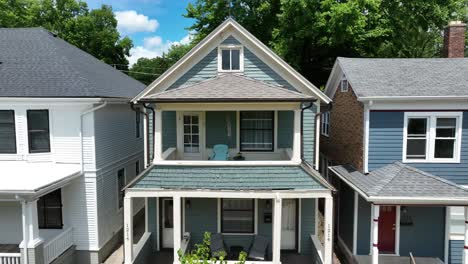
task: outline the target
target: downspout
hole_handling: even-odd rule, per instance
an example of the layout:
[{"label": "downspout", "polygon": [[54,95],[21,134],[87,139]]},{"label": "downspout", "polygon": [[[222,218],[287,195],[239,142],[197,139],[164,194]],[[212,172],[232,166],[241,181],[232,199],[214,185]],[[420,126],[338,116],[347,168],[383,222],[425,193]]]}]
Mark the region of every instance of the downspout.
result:
[{"label": "downspout", "polygon": [[304,110],[309,109],[313,106],[314,102],[310,102],[308,106],[302,107],[301,108],[301,160],[304,161],[304,143],[303,126],[303,120]]},{"label": "downspout", "polygon": [[[150,134],[149,125],[147,127],[147,133],[146,135],[148,144],[147,151],[147,158],[148,162],[147,166],[149,165],[150,161],[150,149],[153,148],[153,154],[154,152],[154,132],[153,133],[153,144],[151,145],[149,145]],[[153,132],[154,130],[155,120],[155,112],[154,107],[152,107],[146,104],[143,104],[143,107],[151,111],[152,113],[152,118]],[[148,122],[149,120],[149,114],[148,116]]]},{"label": "downspout", "polygon": [[[149,146],[149,122],[149,114],[143,111],[139,108],[134,107],[137,105],[135,103],[131,103],[130,105],[131,109],[137,113],[139,113],[143,114],[146,121],[145,136],[145,142],[144,146],[145,150],[145,162],[144,166],[145,168],[148,166],[150,157]],[[143,107],[147,109],[151,108],[146,106],[145,105],[145,104],[143,104]],[[153,118],[154,116],[154,111],[152,108],[153,112]]]},{"label": "downspout", "polygon": [[106,106],[107,104],[107,102],[105,102],[99,105],[88,109],[84,111],[80,114],[80,145],[81,151],[80,156],[80,161],[81,173],[85,172],[84,171],[84,157],[83,130],[83,117],[87,114],[98,110]]}]

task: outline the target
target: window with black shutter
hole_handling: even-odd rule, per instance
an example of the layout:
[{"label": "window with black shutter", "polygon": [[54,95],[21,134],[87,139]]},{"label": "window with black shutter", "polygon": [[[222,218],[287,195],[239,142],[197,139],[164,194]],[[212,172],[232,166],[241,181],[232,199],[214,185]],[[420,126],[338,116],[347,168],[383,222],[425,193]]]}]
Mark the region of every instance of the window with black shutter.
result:
[{"label": "window with black shutter", "polygon": [[15,115],[13,110],[0,110],[0,153],[5,154],[12,154],[16,153],[16,144],[15,121]]},{"label": "window with black shutter", "polygon": [[43,196],[39,199],[37,204],[38,210],[38,216],[39,228],[44,229],[60,229],[63,227],[62,216],[62,208],[61,191],[60,189]]},{"label": "window with black shutter", "polygon": [[29,152],[32,153],[39,153],[50,152],[50,145],[49,122],[49,114],[48,110],[28,110],[27,113],[28,130]]}]

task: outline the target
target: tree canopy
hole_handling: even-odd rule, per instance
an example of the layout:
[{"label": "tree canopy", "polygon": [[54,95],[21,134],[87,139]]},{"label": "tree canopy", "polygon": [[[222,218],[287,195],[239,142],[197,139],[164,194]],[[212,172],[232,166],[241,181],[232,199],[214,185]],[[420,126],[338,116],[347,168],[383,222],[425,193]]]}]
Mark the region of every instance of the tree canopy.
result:
[{"label": "tree canopy", "polygon": [[119,64],[128,65],[128,61],[126,57],[133,45],[131,40],[127,37],[122,38],[117,30],[117,21],[110,6],[104,5],[99,9],[89,10],[85,2],[78,0],[0,0],[0,27],[43,27],[55,33],[63,39],[109,64]]}]

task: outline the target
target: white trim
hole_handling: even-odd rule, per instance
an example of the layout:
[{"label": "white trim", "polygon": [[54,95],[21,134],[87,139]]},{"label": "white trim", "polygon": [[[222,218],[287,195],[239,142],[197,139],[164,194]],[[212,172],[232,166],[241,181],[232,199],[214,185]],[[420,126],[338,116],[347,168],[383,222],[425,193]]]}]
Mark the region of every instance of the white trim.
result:
[{"label": "white trim", "polygon": [[132,264],[133,262],[133,258],[134,254],[133,249],[133,215],[132,210],[133,212],[133,207],[132,198],[130,197],[125,196],[124,199],[124,234],[124,263],[127,264]]},{"label": "white trim", "polygon": [[347,80],[345,75],[343,73],[343,76],[340,82],[340,91],[345,93],[349,91],[349,85],[348,80]]},{"label": "white trim", "polygon": [[[188,159],[205,160],[207,155],[205,145],[206,147],[206,141],[205,136],[206,138],[205,128],[206,124],[205,120],[206,116],[206,111],[195,111],[197,112],[189,111],[176,111],[176,117],[177,145],[177,151],[179,158],[183,160],[186,158]],[[199,120],[198,124],[199,130],[198,134],[199,136],[199,153],[185,153],[184,148],[184,115],[197,115]]]},{"label": "white trim", "polygon": [[445,264],[449,264],[449,249],[450,231],[450,221],[451,217],[450,210],[451,212],[450,207],[445,207],[446,212],[445,213],[445,226],[444,245],[444,262]]},{"label": "white trim", "polygon": [[464,244],[463,257],[462,264],[468,264],[468,206],[465,206],[464,209]]},{"label": "white trim", "polygon": [[162,112],[160,109],[155,109],[154,114],[155,115],[154,120],[155,120],[153,126],[154,133],[153,142],[154,145],[153,150],[153,163],[156,162],[163,160],[162,159]]},{"label": "white trim", "polygon": [[[217,51],[218,51],[217,60],[218,69],[218,73],[239,73],[244,72],[244,49],[242,45],[235,45],[231,44],[225,45],[226,44],[221,44],[220,46],[219,44]],[[230,66],[232,69],[232,50],[239,50],[239,70],[223,70],[222,67],[222,51],[224,50],[230,50]]]},{"label": "white trim", "polygon": [[[315,145],[314,143],[315,150],[314,154],[315,158],[315,165],[314,167],[318,172],[319,168],[319,161],[320,145],[320,141],[321,115],[318,115],[316,116],[317,120],[315,120],[316,124],[315,125]],[[320,103],[316,102],[315,102],[317,109],[317,113],[320,113]]]},{"label": "white trim", "polygon": [[371,208],[370,221],[370,231],[369,248],[369,255],[372,255],[373,245],[373,222],[374,212],[374,208],[373,204],[371,204]]},{"label": "white trim", "polygon": [[273,203],[273,222],[272,226],[273,230],[272,235],[273,242],[272,251],[272,255],[273,263],[281,263],[280,261],[281,249],[281,245],[282,213],[282,199],[278,197],[277,197],[272,201]]},{"label": "white trim", "polygon": [[327,112],[323,112],[322,116],[323,116],[321,124],[321,135],[328,137],[329,137],[330,131],[330,111],[325,111]]},{"label": "white trim", "polygon": [[380,206],[378,205],[373,205],[375,204],[372,205],[373,209],[373,218],[371,224],[373,232],[372,233],[372,238],[371,243],[373,244],[372,249],[372,264],[378,264],[379,260],[379,251],[378,247],[379,239],[378,232],[379,234],[379,224]]},{"label": "white trim", "polygon": [[468,96],[368,96],[366,97],[360,97],[359,96],[358,101],[410,101],[429,100],[433,100],[437,101],[444,100],[464,100],[468,99]]},{"label": "white trim", "polygon": [[0,103],[4,103],[4,102],[8,103],[12,102],[16,103],[29,105],[38,103],[42,104],[46,103],[49,105],[68,105],[76,103],[79,104],[87,103],[91,104],[108,102],[106,103],[118,103],[127,104],[130,98],[124,99],[126,98],[84,98],[86,97],[80,98],[69,98],[65,97],[61,98],[49,97],[42,98],[32,97],[0,97]]},{"label": "white trim", "polygon": [[315,248],[318,256],[319,256],[321,262],[323,263],[324,259],[324,250],[323,246],[316,235],[312,235],[311,233],[310,237]]},{"label": "white trim", "polygon": [[354,199],[353,226],[353,247],[352,251],[353,255],[357,255],[357,241],[358,223],[358,194],[355,190],[354,193]]},{"label": "white trim", "polygon": [[396,210],[396,214],[395,231],[395,255],[399,256],[400,254],[400,222],[401,212],[401,208],[400,204],[395,206]]},{"label": "white trim", "polygon": [[173,202],[173,245],[174,263],[179,263],[178,250],[181,249],[181,238],[182,240],[181,231],[181,197],[176,195],[175,194],[172,198]]},{"label": "white trim", "polygon": [[161,241],[160,234],[160,198],[158,197],[156,197],[156,245],[157,243],[156,247],[157,251],[160,251],[160,245]]},{"label": "white trim", "polygon": [[[301,148],[302,144],[301,139],[301,121],[302,123],[301,117],[302,111],[297,109],[298,110],[294,110],[294,126],[293,147],[293,154],[291,158],[291,160],[296,161],[300,161],[301,159]],[[278,136],[278,128],[277,130],[278,122],[278,113],[279,112],[275,111],[275,116],[276,120],[275,125],[275,151],[276,149],[278,144],[277,140]]]},{"label": "white trim", "polygon": [[[176,165],[199,166],[294,166],[301,165],[301,161],[299,160],[264,161],[256,160],[258,161],[251,160],[241,161],[227,160],[229,161],[206,160],[162,160],[160,161],[153,161],[153,165]],[[252,151],[248,153],[253,153]]]},{"label": "white trim", "polygon": [[185,103],[162,103],[156,104],[155,109],[166,111],[264,111],[272,111],[276,110],[278,111],[282,110],[286,111],[298,109],[301,109],[301,103],[295,102],[252,102],[230,103],[192,103],[189,102]]},{"label": "white trim", "polygon": [[324,218],[324,259],[323,264],[332,264],[333,262],[333,197],[327,197],[329,198],[325,198],[325,206],[324,211],[325,209]]},{"label": "white trim", "polygon": [[368,103],[364,103],[364,123],[363,134],[364,140],[363,138],[364,146],[364,151],[363,155],[364,161],[364,173],[368,173],[369,171],[368,167],[369,159],[369,142],[370,114],[369,106],[372,102]]},{"label": "white trim", "polygon": [[[300,255],[301,252],[301,247],[302,241],[301,237],[302,233],[302,199],[300,198],[297,199],[298,203],[298,240],[297,250]],[[317,222],[317,218],[315,218],[315,222]]]},{"label": "white trim", "polygon": [[[402,161],[405,163],[460,163],[462,134],[462,126],[463,112],[404,112],[403,142]],[[437,118],[442,118],[447,117],[456,118],[456,130],[454,152],[454,158],[434,158],[435,149],[436,131],[436,126]],[[427,118],[426,145],[426,159],[407,159],[406,155],[407,147],[407,139],[408,137],[407,133],[408,119],[412,118]]]}]

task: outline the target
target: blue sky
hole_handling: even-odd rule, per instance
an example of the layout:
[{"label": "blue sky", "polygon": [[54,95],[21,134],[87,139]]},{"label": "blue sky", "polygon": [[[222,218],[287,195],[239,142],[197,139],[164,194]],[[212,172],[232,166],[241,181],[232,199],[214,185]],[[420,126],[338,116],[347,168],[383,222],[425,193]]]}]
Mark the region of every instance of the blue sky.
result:
[{"label": "blue sky", "polygon": [[118,21],[118,29],[122,36],[129,36],[133,41],[135,47],[131,50],[130,63],[133,64],[139,57],[153,57],[158,56],[174,43],[184,43],[188,41],[189,37],[189,32],[185,29],[190,26],[193,21],[182,16],[185,12],[185,9],[190,0],[85,0],[88,4],[90,8],[98,8],[103,4],[107,4],[112,6]]}]

